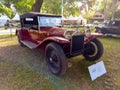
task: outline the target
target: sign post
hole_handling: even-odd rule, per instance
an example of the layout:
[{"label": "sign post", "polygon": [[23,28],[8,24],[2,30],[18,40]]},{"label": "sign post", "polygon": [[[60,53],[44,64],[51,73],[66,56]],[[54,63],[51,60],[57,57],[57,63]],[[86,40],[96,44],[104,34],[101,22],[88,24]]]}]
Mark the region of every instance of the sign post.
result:
[{"label": "sign post", "polygon": [[11,40],[12,38],[12,24],[10,20],[9,24],[10,32]]}]

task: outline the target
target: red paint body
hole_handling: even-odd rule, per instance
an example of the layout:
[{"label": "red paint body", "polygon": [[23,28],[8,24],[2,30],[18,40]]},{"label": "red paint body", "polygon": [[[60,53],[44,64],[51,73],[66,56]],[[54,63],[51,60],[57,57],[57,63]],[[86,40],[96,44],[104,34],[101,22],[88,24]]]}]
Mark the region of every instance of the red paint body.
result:
[{"label": "red paint body", "polygon": [[[65,52],[70,52],[70,44],[71,44],[70,40],[69,40],[64,37],[64,33],[66,30],[67,29],[63,29],[59,27],[40,27],[40,31],[38,30],[28,30],[23,28],[21,29],[17,29],[17,33],[19,33],[21,37],[21,40],[27,40],[36,44],[37,44],[36,48],[40,47],[44,47],[45,48],[47,44],[51,42],[55,42],[59,44],[60,46],[61,44],[61,46]],[[100,34],[91,34],[90,36],[85,39],[84,44],[86,44],[92,40],[93,39],[98,37],[102,37],[104,35]]]},{"label": "red paint body", "polygon": [[[44,47],[45,48],[48,43],[53,42],[54,42],[60,45],[62,48],[65,54],[68,53],[70,53],[71,45],[71,39],[70,39],[66,38],[65,32],[69,29],[65,29],[61,28],[61,26],[40,26],[40,20],[43,20],[42,19],[42,18],[40,19],[41,16],[42,17],[44,16],[45,18],[49,17],[52,18],[50,17],[56,18],[56,19],[61,17],[62,16],[47,15],[35,13],[27,13],[21,16],[21,28],[16,30],[16,34],[19,34],[20,40],[20,41],[24,42],[25,41],[33,43],[34,44],[31,44],[36,46],[32,47],[32,49],[40,47]],[[82,33],[78,35],[84,35],[85,37],[83,38],[86,38],[82,40],[84,40],[84,44],[90,43],[89,42],[93,39],[94,39],[98,37],[102,37],[104,35],[100,34],[90,34],[90,35],[86,37],[86,34],[85,33]],[[72,39],[72,37],[74,32],[76,32],[76,30],[69,30],[70,31],[70,35]],[[33,26],[35,25],[36,26],[37,24],[37,30],[35,29],[28,29]],[[31,18],[32,16],[32,20]],[[29,48],[29,45],[28,46]],[[38,17],[39,16],[39,18]]]},{"label": "red paint body", "polygon": [[83,55],[84,56],[86,60],[94,61],[98,59],[102,56],[103,52],[103,47],[99,40],[95,39],[98,37],[102,37],[103,35],[101,34],[91,33],[89,29],[90,28],[85,28],[88,29],[83,31],[85,32],[81,32],[77,30],[69,30],[68,28],[64,29],[62,27],[61,21],[62,17],[58,15],[42,14],[34,12],[29,12],[31,13],[26,13],[20,16],[20,18],[21,28],[16,30],[16,33],[18,37],[18,41],[21,47],[22,46],[26,46],[30,48],[31,49],[39,48],[45,51],[45,59],[47,63],[48,67],[52,73],[56,75],[61,76],[65,73],[68,65],[68,63],[66,59],[69,58],[79,55]]}]

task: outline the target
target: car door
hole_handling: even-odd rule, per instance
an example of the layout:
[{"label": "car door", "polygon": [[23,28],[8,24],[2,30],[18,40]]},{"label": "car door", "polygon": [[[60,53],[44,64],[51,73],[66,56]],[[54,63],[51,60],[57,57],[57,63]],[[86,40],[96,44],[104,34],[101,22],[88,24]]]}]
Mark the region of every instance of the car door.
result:
[{"label": "car door", "polygon": [[115,31],[113,32],[117,35],[120,35],[120,21],[118,20],[116,20],[114,25],[115,27]]},{"label": "car door", "polygon": [[118,26],[116,21],[110,21],[109,24],[104,27],[105,29],[105,33],[108,34],[116,34],[120,33],[120,31],[119,26]]},{"label": "car door", "polygon": [[43,31],[32,29],[30,29],[29,32],[30,36],[32,40],[33,41],[39,43],[44,40],[47,35],[47,33]]},{"label": "car door", "polygon": [[113,21],[110,29],[110,33],[113,34],[120,34],[120,22],[118,21]]}]

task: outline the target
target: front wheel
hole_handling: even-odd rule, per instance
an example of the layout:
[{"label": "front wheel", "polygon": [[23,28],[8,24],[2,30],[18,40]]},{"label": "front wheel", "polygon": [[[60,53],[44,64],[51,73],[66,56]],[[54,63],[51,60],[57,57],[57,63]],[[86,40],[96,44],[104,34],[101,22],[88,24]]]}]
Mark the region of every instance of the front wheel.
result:
[{"label": "front wheel", "polygon": [[62,48],[56,43],[51,43],[47,45],[45,52],[45,56],[49,70],[54,74],[58,76],[60,76],[64,75],[65,71],[66,73],[67,67],[67,61],[64,53]]},{"label": "front wheel", "polygon": [[103,52],[103,46],[101,42],[97,39],[93,39],[93,40],[89,42],[89,43],[85,45],[85,49],[83,55],[86,59],[86,60],[93,61],[97,60],[98,59],[102,56]]}]

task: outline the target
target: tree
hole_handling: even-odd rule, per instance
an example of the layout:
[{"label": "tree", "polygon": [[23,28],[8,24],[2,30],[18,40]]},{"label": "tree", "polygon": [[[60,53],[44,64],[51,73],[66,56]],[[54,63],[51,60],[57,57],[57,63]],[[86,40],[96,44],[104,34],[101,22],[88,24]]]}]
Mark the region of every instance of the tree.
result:
[{"label": "tree", "polygon": [[110,19],[112,19],[110,18],[115,19],[116,15],[115,17],[116,14],[114,14],[118,11],[118,7],[120,4],[120,0],[102,0],[101,3],[101,5],[100,5],[98,10],[104,13],[105,18],[103,19],[105,20]]},{"label": "tree", "polygon": [[[13,11],[13,13],[17,11],[18,13],[22,13],[20,14],[27,12],[33,11],[36,12],[40,12],[41,7],[43,2],[43,0],[1,0],[2,5],[5,7],[6,7],[7,11],[9,8],[9,11],[12,11],[11,6],[11,5],[15,5],[14,6],[16,10],[16,11]],[[4,12],[6,15],[6,12],[2,11],[0,12]]]},{"label": "tree", "polygon": [[112,10],[112,19],[115,19],[115,11],[116,13],[118,9],[117,9],[119,5],[119,2],[118,4],[119,0],[112,0],[112,4],[113,2],[112,7],[113,5]]},{"label": "tree", "polygon": [[78,16],[80,13],[78,5],[76,3],[77,0],[75,1],[71,0],[67,2],[64,4],[64,14],[65,18],[67,16],[73,15],[74,16]]},{"label": "tree", "polygon": [[114,18],[116,19],[120,19],[120,11],[119,9],[116,13],[115,11]]},{"label": "tree", "polygon": [[32,7],[32,11],[36,12],[40,12],[43,2],[43,0],[35,0],[35,2]]},{"label": "tree", "polygon": [[0,11],[1,15],[3,12],[3,6],[1,2],[0,3]]},{"label": "tree", "polygon": [[21,14],[23,14],[23,13],[32,11],[32,6],[34,2],[34,0],[28,0],[24,1],[26,0],[23,0],[19,1],[15,3],[14,2],[14,6],[17,12]]},{"label": "tree", "polygon": [[13,13],[12,9],[6,6],[5,7],[1,1],[0,4],[0,10],[1,14],[6,14],[9,18],[13,18],[14,17],[14,13]]},{"label": "tree", "polygon": [[93,18],[94,14],[97,9],[96,7],[97,3],[97,0],[85,0],[82,2],[82,6],[80,8],[80,12],[84,18],[88,19],[89,20]]},{"label": "tree", "polygon": [[42,9],[42,13],[48,13],[60,15],[61,13],[61,0],[56,0],[58,1],[52,0],[45,0],[43,3]]},{"label": "tree", "polygon": [[88,12],[83,11],[82,14],[82,16],[88,20],[92,19],[94,15],[95,11],[91,10],[86,11]]},{"label": "tree", "polygon": [[[34,2],[34,0],[1,0],[0,3],[0,11],[2,14],[6,14],[9,18],[13,18],[17,11],[19,14],[23,14],[23,13],[32,11],[32,6]],[[15,7],[16,10],[13,10],[11,7],[11,5]]]},{"label": "tree", "polygon": [[71,15],[71,14],[75,16],[78,16],[79,14],[79,8],[76,4],[75,2],[79,0],[63,0],[64,1],[62,6],[62,0],[57,0],[58,1],[54,0],[46,0],[43,2],[42,9],[42,13],[49,13],[54,14],[61,15],[62,11],[61,13],[62,9],[63,6],[64,8],[64,15],[65,17]]}]

